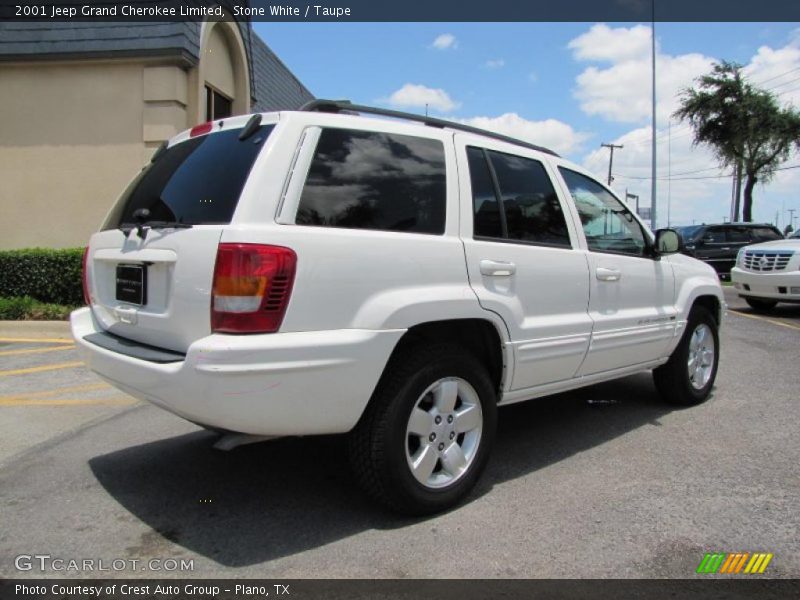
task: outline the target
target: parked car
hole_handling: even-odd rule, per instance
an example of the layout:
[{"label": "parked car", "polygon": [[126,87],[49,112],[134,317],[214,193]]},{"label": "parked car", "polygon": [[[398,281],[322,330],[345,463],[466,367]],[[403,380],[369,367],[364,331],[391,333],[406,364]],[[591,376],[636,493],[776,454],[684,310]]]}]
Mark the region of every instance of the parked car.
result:
[{"label": "parked car", "polygon": [[798,229],[794,231],[787,236],[790,239],[800,239],[800,229]]},{"label": "parked car", "polygon": [[71,314],[71,329],[87,366],[121,390],[217,432],[237,432],[224,438],[348,433],[350,458],[357,480],[371,496],[400,512],[425,515],[454,505],[471,489],[484,467],[494,441],[497,407],[652,369],[657,388],[666,401],[689,406],[707,399],[717,372],[723,294],[713,268],[679,253],[680,237],[671,229],[652,234],[636,215],[593,175],[546,149],[489,132],[436,119],[329,101],[316,101],[303,110],[228,118],[196,127],[173,138],[123,194],[85,252],[84,283],[87,306]]},{"label": "parked car", "polygon": [[759,310],[769,310],[775,307],[778,302],[800,302],[800,238],[788,239],[769,242],[746,246],[739,251],[736,264],[731,273],[732,282],[739,295],[753,308]]},{"label": "parked car", "polygon": [[710,264],[724,279],[728,277],[735,263],[738,251],[745,245],[762,242],[783,239],[781,232],[771,224],[741,223],[726,223],[720,224],[684,226],[675,228],[683,237],[685,253]]}]

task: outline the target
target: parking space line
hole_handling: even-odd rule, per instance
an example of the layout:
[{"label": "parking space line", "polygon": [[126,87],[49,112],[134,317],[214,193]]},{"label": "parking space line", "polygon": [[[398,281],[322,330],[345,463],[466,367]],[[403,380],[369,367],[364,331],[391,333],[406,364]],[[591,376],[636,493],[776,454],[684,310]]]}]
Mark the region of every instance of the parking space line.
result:
[{"label": "parking space line", "polygon": [[782,322],[767,318],[746,313],[742,312],[737,309],[730,309],[730,311],[737,315],[753,319],[767,322],[776,325],[785,327],[796,330],[800,330],[800,326]]},{"label": "parking space line", "polygon": [[38,372],[71,368],[84,365],[82,361],[75,361],[73,362],[59,363],[26,368],[0,371],[0,377],[19,375]]},{"label": "parking space line", "polygon": [[70,350],[75,348],[75,344],[62,344],[57,347],[53,347],[29,349],[20,350],[0,351],[0,356],[7,356],[28,354],[43,353],[58,351]]},{"label": "parking space line", "polygon": [[92,399],[31,399],[23,397],[15,398],[0,398],[0,407],[5,406],[77,406],[100,405],[126,405],[136,403],[136,399],[128,397],[115,396]]},{"label": "parking space line", "polygon": [[74,344],[74,340],[70,338],[14,338],[0,337],[0,342],[17,343],[49,343],[70,344]]},{"label": "parking space line", "polygon": [[18,400],[28,398],[45,398],[45,397],[78,392],[85,392],[105,389],[111,387],[110,384],[102,382],[98,383],[61,387],[57,388],[7,396],[0,396],[0,402],[13,399]]}]

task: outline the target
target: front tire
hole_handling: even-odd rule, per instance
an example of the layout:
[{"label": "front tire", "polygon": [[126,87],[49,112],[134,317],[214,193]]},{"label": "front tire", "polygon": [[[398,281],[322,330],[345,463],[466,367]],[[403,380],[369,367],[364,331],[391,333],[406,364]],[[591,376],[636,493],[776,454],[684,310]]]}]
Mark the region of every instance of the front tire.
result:
[{"label": "front tire", "polygon": [[717,372],[719,357],[719,348],[718,325],[710,312],[702,306],[695,306],[690,313],[686,329],[679,343],[668,362],[653,371],[654,382],[662,398],[669,403],[681,406],[690,406],[698,404],[707,399],[713,387]]},{"label": "front tire", "polygon": [[496,422],[496,392],[485,367],[470,353],[458,345],[445,343],[411,348],[392,361],[377,388],[364,415],[350,435],[349,449],[351,466],[358,483],[370,496],[396,512],[416,516],[436,513],[454,506],[472,489],[484,468],[494,441]]},{"label": "front tire", "polygon": [[744,297],[746,303],[753,309],[759,311],[768,311],[772,309],[777,305],[777,301],[748,297]]}]

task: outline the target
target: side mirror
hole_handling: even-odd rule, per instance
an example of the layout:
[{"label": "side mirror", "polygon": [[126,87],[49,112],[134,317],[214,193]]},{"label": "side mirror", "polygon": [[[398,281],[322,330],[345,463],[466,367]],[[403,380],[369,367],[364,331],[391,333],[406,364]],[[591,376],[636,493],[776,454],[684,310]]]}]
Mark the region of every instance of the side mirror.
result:
[{"label": "side mirror", "polygon": [[655,244],[655,250],[658,255],[665,255],[678,253],[683,249],[683,245],[681,237],[678,232],[672,229],[660,229],[656,231]]}]

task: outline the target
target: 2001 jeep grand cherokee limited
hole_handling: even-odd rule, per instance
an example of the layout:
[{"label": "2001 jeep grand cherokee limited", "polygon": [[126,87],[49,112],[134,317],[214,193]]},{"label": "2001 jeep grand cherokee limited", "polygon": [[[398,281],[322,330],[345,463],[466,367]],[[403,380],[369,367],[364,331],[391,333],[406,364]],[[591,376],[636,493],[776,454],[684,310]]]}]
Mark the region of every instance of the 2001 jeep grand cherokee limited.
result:
[{"label": "2001 jeep grand cherokee limited", "polygon": [[680,237],[672,230],[649,231],[611,191],[582,169],[547,150],[498,135],[442,121],[330,101],[316,101],[302,110],[228,118],[195,127],[167,143],[123,194],[85,252],[84,282],[87,306],[71,314],[72,332],[89,367],[121,390],[210,429],[258,435],[285,436],[350,432],[350,458],[357,479],[368,493],[395,510],[411,514],[432,513],[454,505],[471,489],[485,465],[495,436],[497,407],[650,369],[665,400],[688,406],[708,397],[717,371],[723,298],[718,278],[711,267],[679,253]]}]

